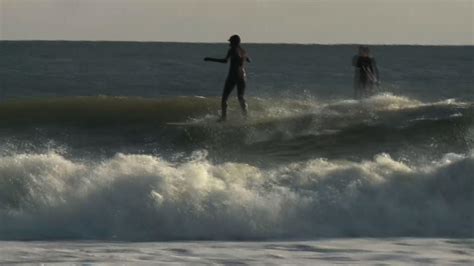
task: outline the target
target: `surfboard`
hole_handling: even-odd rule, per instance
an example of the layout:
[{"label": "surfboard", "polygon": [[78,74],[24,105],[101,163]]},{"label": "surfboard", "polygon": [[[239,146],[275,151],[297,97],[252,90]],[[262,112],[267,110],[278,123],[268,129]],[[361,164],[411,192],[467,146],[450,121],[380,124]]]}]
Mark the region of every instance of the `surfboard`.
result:
[{"label": "surfboard", "polygon": [[175,126],[198,126],[201,124],[194,122],[167,122],[166,125]]},{"label": "surfboard", "polygon": [[211,120],[213,121],[202,121],[174,122],[168,122],[165,124],[169,126],[182,127],[233,127],[244,126],[249,124],[248,121],[239,121],[241,120],[236,121],[230,120],[222,122],[220,122],[216,120]]},{"label": "surfboard", "polygon": [[[225,121],[219,121],[216,119],[210,119],[194,121],[181,121],[179,122],[175,121],[164,123],[168,126],[177,127],[190,127],[221,128],[231,128],[254,127],[263,126],[271,124],[279,123],[282,119],[275,118],[243,119],[239,119],[232,118]],[[288,119],[284,119],[282,120],[287,120]]]}]

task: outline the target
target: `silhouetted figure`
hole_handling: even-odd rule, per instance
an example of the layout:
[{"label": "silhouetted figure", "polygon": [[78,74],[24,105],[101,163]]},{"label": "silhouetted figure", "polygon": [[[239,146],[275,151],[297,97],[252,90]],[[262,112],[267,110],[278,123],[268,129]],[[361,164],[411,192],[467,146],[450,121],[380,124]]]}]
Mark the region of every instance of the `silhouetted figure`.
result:
[{"label": "silhouetted figure", "polygon": [[360,79],[360,71],[357,65],[358,58],[362,55],[364,50],[364,45],[363,47],[362,45],[358,47],[358,54],[354,55],[352,59],[352,65],[354,68],[353,89],[354,87],[354,98],[359,99],[361,98],[361,94]]},{"label": "silhouetted figure", "polygon": [[251,62],[250,58],[245,50],[241,48],[240,44],[241,40],[238,35],[232,35],[228,41],[230,42],[230,48],[225,58],[223,59],[212,58],[208,57],[204,58],[205,61],[209,61],[221,63],[227,63],[230,58],[230,63],[229,72],[226,80],[222,97],[221,105],[222,111],[221,117],[218,121],[225,121],[227,117],[227,105],[228,98],[234,87],[237,86],[238,99],[242,110],[242,113],[246,118],[247,114],[247,105],[244,96],[246,85],[246,75],[244,67],[244,62]]},{"label": "silhouetted figure", "polygon": [[359,49],[359,55],[353,58],[353,66],[356,67],[356,72],[354,85],[356,98],[368,97],[374,94],[375,85],[379,83],[379,73],[377,68],[376,63],[374,58],[370,56],[370,51],[368,47],[360,46]]}]

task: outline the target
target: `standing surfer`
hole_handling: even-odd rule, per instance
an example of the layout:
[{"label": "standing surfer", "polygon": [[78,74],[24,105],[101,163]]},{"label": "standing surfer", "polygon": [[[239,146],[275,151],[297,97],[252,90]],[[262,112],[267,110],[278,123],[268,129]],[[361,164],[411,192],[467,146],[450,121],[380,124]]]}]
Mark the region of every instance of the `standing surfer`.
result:
[{"label": "standing surfer", "polygon": [[227,105],[228,98],[234,87],[237,86],[238,99],[241,107],[242,113],[245,116],[247,116],[247,105],[244,96],[246,85],[246,75],[244,67],[244,62],[251,62],[251,61],[246,51],[240,46],[241,40],[238,35],[232,35],[228,41],[230,42],[230,48],[225,58],[223,59],[212,58],[208,57],[204,58],[204,61],[208,61],[222,63],[227,63],[230,58],[230,63],[229,72],[225,84],[222,96],[221,105],[222,110],[221,117],[218,121],[225,121],[227,117]]},{"label": "standing surfer", "polygon": [[358,49],[358,54],[354,55],[352,59],[352,65],[354,68],[354,76],[353,80],[354,94],[354,98],[356,99],[360,99],[362,94],[361,92],[360,79],[360,71],[357,65],[358,58],[362,55],[364,48],[364,46],[360,45]]},{"label": "standing surfer", "polygon": [[379,73],[377,68],[376,63],[374,58],[370,56],[370,49],[366,46],[359,46],[359,54],[353,58],[353,66],[356,67],[355,82],[354,86],[356,91],[356,98],[367,97],[373,95],[375,85],[379,83]]}]

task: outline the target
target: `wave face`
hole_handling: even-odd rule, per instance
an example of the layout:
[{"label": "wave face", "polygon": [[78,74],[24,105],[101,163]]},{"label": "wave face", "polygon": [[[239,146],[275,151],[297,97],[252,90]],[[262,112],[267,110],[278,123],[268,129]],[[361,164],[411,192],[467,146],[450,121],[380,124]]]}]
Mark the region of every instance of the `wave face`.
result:
[{"label": "wave face", "polygon": [[231,119],[224,124],[216,123],[219,102],[218,98],[180,97],[157,100],[138,98],[96,97],[79,97],[7,102],[0,105],[0,133],[2,137],[0,157],[0,240],[88,239],[146,241],[151,240],[202,240],[309,239],[317,237],[380,237],[403,236],[438,237],[474,237],[474,216],[471,211],[474,200],[473,103],[450,100],[427,102],[390,94],[381,94],[365,100],[340,100],[322,101],[315,98],[279,100],[251,98],[251,117],[245,121],[238,116],[238,105],[231,105]]},{"label": "wave face", "polygon": [[0,158],[0,172],[2,176],[0,187],[0,239],[98,239],[143,240],[213,239],[234,240],[355,236],[385,237],[394,236],[419,236],[474,237],[474,216],[472,210],[474,180],[471,175],[474,170],[474,155],[447,154],[441,160],[421,165],[410,165],[394,160],[387,154],[376,155],[373,160],[355,161],[315,159],[303,162],[286,164],[270,169],[256,167],[249,164],[231,162],[216,164],[208,160],[203,150],[179,163],[167,161],[157,156],[118,154],[112,158],[96,162],[82,162],[70,160],[56,153],[34,154],[17,154]]},{"label": "wave face", "polygon": [[244,121],[239,115],[238,107],[234,101],[230,108],[230,121],[223,124],[217,123],[219,104],[219,98],[191,97],[181,97],[157,100],[121,97],[80,97],[10,102],[0,105],[0,134],[4,140],[3,145],[18,152],[41,152],[46,148],[44,143],[68,147],[70,152],[97,153],[98,147],[110,156],[116,153],[142,153],[174,156],[178,152],[191,152],[198,149],[208,149],[211,158],[238,161],[265,156],[274,161],[295,161],[321,157],[334,159],[351,157],[370,159],[375,154],[386,152],[396,157],[407,156],[419,157],[420,153],[434,154],[436,159],[449,152],[464,153],[472,148],[473,136],[474,104],[449,100],[427,103],[405,97],[388,94],[381,94],[362,101],[348,100],[322,101],[310,98],[302,100],[290,99],[282,100],[251,98],[251,117]]}]

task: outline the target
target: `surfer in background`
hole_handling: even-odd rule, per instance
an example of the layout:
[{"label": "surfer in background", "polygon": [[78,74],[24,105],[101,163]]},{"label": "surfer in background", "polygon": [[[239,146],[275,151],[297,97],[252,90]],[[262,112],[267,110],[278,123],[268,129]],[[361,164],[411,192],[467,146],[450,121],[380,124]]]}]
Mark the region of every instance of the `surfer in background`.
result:
[{"label": "surfer in background", "polygon": [[224,90],[222,96],[221,106],[222,110],[221,117],[218,121],[225,121],[227,117],[227,105],[228,98],[234,87],[237,86],[238,99],[241,107],[242,113],[246,118],[247,114],[247,105],[244,96],[246,85],[246,75],[244,67],[245,62],[251,62],[251,61],[246,51],[240,46],[241,40],[238,35],[232,35],[228,41],[230,42],[230,48],[225,58],[221,59],[206,57],[203,61],[208,61],[222,63],[227,63],[230,58],[230,63],[229,72],[225,83]]},{"label": "surfer in background", "polygon": [[376,64],[375,60],[370,54],[370,49],[366,46],[359,46],[359,51],[358,55],[354,57],[352,63],[356,70],[354,80],[355,98],[369,97],[374,94],[375,85],[379,84],[379,73]]},{"label": "surfer in background", "polygon": [[364,48],[364,46],[360,45],[358,48],[358,54],[354,55],[352,59],[352,65],[354,68],[354,77],[353,81],[354,93],[354,98],[356,99],[360,99],[361,97],[360,78],[360,71],[357,65],[358,58],[362,55]]}]

